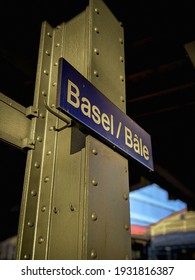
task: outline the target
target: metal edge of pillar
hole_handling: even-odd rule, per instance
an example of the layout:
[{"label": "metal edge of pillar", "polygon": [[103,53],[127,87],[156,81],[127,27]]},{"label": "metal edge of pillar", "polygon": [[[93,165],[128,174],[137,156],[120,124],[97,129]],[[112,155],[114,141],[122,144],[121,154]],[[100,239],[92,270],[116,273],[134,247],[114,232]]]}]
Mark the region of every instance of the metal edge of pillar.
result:
[{"label": "metal edge of pillar", "polygon": [[[39,180],[40,174],[37,174],[37,180],[34,179],[34,186],[33,183],[33,179],[31,173],[34,155],[34,151],[28,151],[24,180],[23,189],[20,211],[19,224],[18,229],[17,242],[17,246],[16,259],[33,259],[33,249],[35,230],[36,218],[37,198],[39,190]],[[42,60],[44,44],[44,34],[43,30],[46,29],[46,24],[43,24],[42,27],[39,50],[39,55],[37,67],[36,84],[34,99],[34,104],[38,105],[38,93],[39,91],[38,84],[40,84],[40,74],[42,70]],[[36,143],[36,148],[38,142],[42,143],[43,139],[43,132],[38,137],[37,135],[38,140]],[[31,133],[35,135],[35,131],[37,123],[36,124],[36,120],[33,124],[33,128]],[[41,156],[39,162],[41,161],[42,153],[41,151]],[[32,187],[30,184],[32,181]]]},{"label": "metal edge of pillar", "polygon": [[88,73],[88,77],[91,83],[95,86],[109,99],[120,109],[124,112],[126,112],[126,105],[125,82],[125,64],[124,41],[124,32],[122,24],[118,20],[111,11],[102,0],[90,0],[89,10],[90,34],[90,47],[91,59],[89,64]]},{"label": "metal edge of pillar", "polygon": [[[51,79],[51,72],[52,64],[51,57],[53,29],[47,22],[43,22],[40,41],[35,90],[34,102],[33,106],[39,110],[39,114],[38,118],[32,120],[33,124],[31,132],[35,141],[35,149],[28,151],[22,198],[18,230],[17,251],[16,259],[33,259],[37,258],[42,259],[46,258],[45,245],[46,247],[48,235],[44,232],[47,231],[48,223],[50,198],[52,186],[52,174],[51,169],[53,168],[55,139],[56,135],[55,126],[56,128],[56,117],[52,115],[46,108],[46,103],[50,103],[56,102],[50,96],[49,82]],[[49,190],[43,199],[43,189],[46,189],[46,185]],[[41,234],[39,229],[41,225],[42,232]],[[48,142],[48,134],[50,139],[49,144]],[[37,245],[41,249],[37,250]]]},{"label": "metal edge of pillar", "polygon": [[55,211],[52,207],[52,198],[53,194],[55,169],[56,155],[56,150],[57,144],[58,134],[61,129],[66,129],[71,122],[68,117],[63,119],[59,112],[55,109],[56,97],[58,81],[58,62],[59,58],[62,54],[62,38],[61,34],[62,32],[63,26],[58,26],[52,29],[52,34],[48,34],[52,41],[51,46],[45,48],[44,53],[50,57],[50,63],[49,80],[47,81],[48,91],[48,95],[44,99],[44,105],[46,108],[45,142],[43,147],[44,151],[44,155],[42,165],[42,182],[40,186],[39,201],[37,209],[37,214],[36,235],[34,249],[34,259],[48,259],[48,249],[50,230],[51,217]]},{"label": "metal edge of pillar", "polygon": [[[85,191],[83,188],[84,184],[85,162],[85,139],[86,135],[80,131],[78,127],[74,126],[62,131],[58,133],[55,172],[55,178],[52,205],[52,209],[56,209],[56,214],[51,215],[50,238],[48,253],[48,259],[81,259],[85,258],[85,253],[84,242],[85,236],[83,232],[85,231],[83,219],[86,205],[85,204]],[[88,59],[87,53],[88,49],[87,45],[88,41],[88,15],[87,9],[86,10],[68,22],[62,25],[64,26],[62,34],[62,56],[77,69],[81,73],[86,77],[86,67]]]}]

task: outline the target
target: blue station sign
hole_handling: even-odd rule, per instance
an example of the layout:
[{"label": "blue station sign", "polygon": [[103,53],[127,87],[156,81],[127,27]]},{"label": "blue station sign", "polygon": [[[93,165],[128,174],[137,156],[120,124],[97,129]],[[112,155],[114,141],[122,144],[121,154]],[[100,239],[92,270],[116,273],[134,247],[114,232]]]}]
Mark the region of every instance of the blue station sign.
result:
[{"label": "blue station sign", "polygon": [[153,170],[153,164],[151,140],[150,135],[137,124],[128,116],[124,113],[105,96],[71,65],[63,58],[60,58],[59,69],[59,84],[57,99],[57,108],[64,112],[78,122],[86,127],[91,131],[95,132],[98,136],[127,157],[131,157],[138,161],[149,169]]}]

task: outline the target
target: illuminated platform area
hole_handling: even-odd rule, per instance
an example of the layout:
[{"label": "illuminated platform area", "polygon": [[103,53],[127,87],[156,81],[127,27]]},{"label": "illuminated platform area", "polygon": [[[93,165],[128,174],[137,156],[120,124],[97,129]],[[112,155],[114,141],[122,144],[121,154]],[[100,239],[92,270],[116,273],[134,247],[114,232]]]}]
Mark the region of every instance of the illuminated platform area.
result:
[{"label": "illuminated platform area", "polygon": [[131,225],[146,226],[150,225],[157,222],[162,219],[176,212],[186,208],[186,203],[185,203],[178,199],[176,200],[171,200],[169,199],[167,191],[161,188],[157,184],[153,184],[134,191],[130,192],[130,205],[131,221]]},{"label": "illuminated platform area", "polygon": [[168,193],[157,185],[153,184],[139,190],[133,191],[130,196],[131,230],[133,259],[149,259],[153,260],[158,259],[195,259],[195,211],[188,211],[185,203],[179,200],[170,200],[168,197]]}]

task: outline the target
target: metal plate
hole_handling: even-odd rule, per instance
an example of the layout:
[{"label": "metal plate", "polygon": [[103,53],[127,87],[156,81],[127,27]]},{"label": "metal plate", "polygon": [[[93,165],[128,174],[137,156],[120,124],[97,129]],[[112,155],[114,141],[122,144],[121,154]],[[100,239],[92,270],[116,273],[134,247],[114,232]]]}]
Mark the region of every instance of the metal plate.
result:
[{"label": "metal plate", "polygon": [[99,141],[89,136],[86,138],[86,167],[88,171],[86,181],[87,189],[88,213],[87,238],[87,245],[88,259],[129,259],[130,257],[131,242],[129,230],[130,217],[129,202],[128,198],[129,194],[128,163],[126,159]]}]

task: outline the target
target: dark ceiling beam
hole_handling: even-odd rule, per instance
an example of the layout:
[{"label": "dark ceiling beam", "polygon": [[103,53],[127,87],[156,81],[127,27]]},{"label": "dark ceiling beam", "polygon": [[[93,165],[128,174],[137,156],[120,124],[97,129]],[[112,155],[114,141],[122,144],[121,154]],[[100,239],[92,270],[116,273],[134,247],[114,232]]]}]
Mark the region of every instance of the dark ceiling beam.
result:
[{"label": "dark ceiling beam", "polygon": [[195,208],[195,193],[191,191],[189,187],[188,187],[182,183],[176,178],[168,171],[161,166],[157,164],[155,164],[155,170],[157,174],[163,178],[169,183],[171,184],[172,188],[172,192],[181,194],[179,195],[181,200],[189,201],[191,202],[191,206],[194,206]]},{"label": "dark ceiling beam", "polygon": [[155,162],[154,163],[154,170],[153,172],[149,172],[141,167],[137,167],[133,170],[135,171],[140,174],[140,175],[134,183],[130,185],[130,191],[134,191],[151,184],[154,183],[158,185],[169,193],[169,196],[174,198],[175,199],[179,199],[186,203],[190,209],[195,209],[195,193],[189,187],[184,184],[169,171],[161,165],[160,165]]},{"label": "dark ceiling beam", "polygon": [[145,100],[149,100],[154,98],[157,97],[161,96],[175,92],[185,90],[189,88],[191,88],[195,86],[195,82],[191,82],[186,84],[174,87],[171,87],[167,89],[156,92],[149,94],[148,94],[134,98],[130,99],[127,99],[127,102],[128,104],[137,102],[141,102]]},{"label": "dark ceiling beam", "polygon": [[174,61],[170,63],[164,64],[162,64],[157,67],[144,70],[127,76],[127,80],[133,81],[139,81],[146,78],[153,76],[157,74],[161,74],[165,72],[172,71],[173,71],[176,69],[183,67],[183,66],[188,60],[186,57],[185,59],[181,59]]},{"label": "dark ceiling beam", "polygon": [[[156,110],[144,112],[145,113],[135,114],[134,113],[134,117],[139,118],[147,117],[149,116],[156,115],[158,114],[171,112],[181,109],[181,105],[169,106],[169,107],[166,105],[167,106]],[[193,102],[188,102],[184,104],[183,102],[182,106],[183,108],[186,107],[191,108],[189,107],[195,106],[195,101]]]}]

